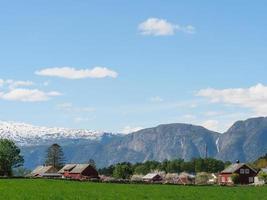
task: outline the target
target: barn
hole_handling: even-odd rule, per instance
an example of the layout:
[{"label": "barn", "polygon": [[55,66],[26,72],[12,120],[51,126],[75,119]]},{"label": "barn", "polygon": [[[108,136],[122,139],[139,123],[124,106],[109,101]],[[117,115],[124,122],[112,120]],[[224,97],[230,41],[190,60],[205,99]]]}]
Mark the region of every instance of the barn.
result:
[{"label": "barn", "polygon": [[142,178],[144,180],[142,181],[149,182],[159,182],[163,180],[161,176],[157,173],[150,173],[146,175]]},{"label": "barn", "polygon": [[96,178],[99,178],[98,173],[94,167],[89,164],[68,164],[64,166],[58,173],[62,174],[62,177],[65,178],[80,180]]},{"label": "barn", "polygon": [[219,178],[218,180],[220,185],[226,185],[233,184],[231,177],[234,174],[238,174],[239,176],[239,183],[242,184],[250,184],[254,183],[254,179],[257,174],[257,170],[256,170],[244,163],[240,163],[238,162],[236,163],[231,165],[224,170],[219,174]]},{"label": "barn", "polygon": [[35,168],[28,176],[29,177],[35,177],[52,178],[57,178],[61,176],[61,175],[57,173],[58,171],[55,167],[51,166],[39,166]]}]

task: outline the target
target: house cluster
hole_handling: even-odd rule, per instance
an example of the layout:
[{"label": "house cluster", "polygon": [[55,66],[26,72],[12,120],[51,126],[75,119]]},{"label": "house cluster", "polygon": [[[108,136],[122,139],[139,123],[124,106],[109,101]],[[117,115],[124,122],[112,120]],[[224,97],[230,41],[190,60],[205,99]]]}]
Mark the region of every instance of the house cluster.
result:
[{"label": "house cluster", "polygon": [[167,183],[172,184],[187,185],[191,185],[195,184],[196,175],[195,177],[195,175],[184,172],[183,172],[179,174],[174,173],[170,174],[158,173],[150,173],[142,177],[142,181],[149,183]]},{"label": "house cluster", "polygon": [[99,177],[98,173],[94,167],[93,167],[89,164],[66,164],[63,168],[58,171],[57,169],[52,166],[39,166],[31,172],[28,176],[28,177],[45,178],[62,178],[78,180],[94,179],[98,179]]},{"label": "house cluster", "polygon": [[200,184],[211,184],[228,185],[232,185],[235,183],[232,179],[233,175],[238,176],[238,183],[244,185],[254,184],[255,185],[262,185],[266,183],[258,177],[261,171],[267,174],[267,168],[262,168],[264,169],[257,170],[253,168],[247,164],[238,162],[233,164],[232,164],[218,174],[213,173],[209,174],[204,172],[196,175],[190,174],[184,172],[180,174],[172,174],[150,173],[142,178],[144,182],[148,182],[155,183],[159,182],[162,183],[181,184],[185,185]]},{"label": "house cluster", "polygon": [[[259,185],[266,184],[258,176],[261,171],[267,174],[267,168],[257,170],[246,164],[237,162],[229,166],[218,174],[209,174],[204,172],[196,174],[191,174],[184,172],[178,174],[174,173],[170,174],[161,173],[163,172],[149,173],[144,176],[134,175],[131,180],[132,182],[157,183],[163,183],[183,185],[207,184],[231,185],[235,183],[232,179],[233,175],[238,176],[238,180],[239,184],[252,184]],[[89,164],[66,164],[63,168],[59,170],[59,171],[52,166],[39,166],[35,169],[28,175],[29,177],[48,178],[59,178],[77,180],[87,180],[98,179],[104,182],[108,182],[117,181],[111,177],[100,176],[94,167]]]}]

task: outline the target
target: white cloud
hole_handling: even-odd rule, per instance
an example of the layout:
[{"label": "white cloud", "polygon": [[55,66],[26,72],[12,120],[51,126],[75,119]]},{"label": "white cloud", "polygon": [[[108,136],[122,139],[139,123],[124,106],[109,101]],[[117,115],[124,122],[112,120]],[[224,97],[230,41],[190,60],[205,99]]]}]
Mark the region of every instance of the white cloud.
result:
[{"label": "white cloud", "polygon": [[4,80],[2,79],[0,79],[0,86],[1,88],[4,84]]},{"label": "white cloud", "polygon": [[55,91],[49,92],[39,91],[41,90],[35,89],[14,89],[7,92],[4,92],[0,93],[0,99],[8,100],[13,101],[33,102],[46,101],[48,100],[52,97],[61,95],[60,93]]},{"label": "white cloud", "polygon": [[235,105],[246,108],[249,108],[253,110],[255,114],[260,115],[267,115],[267,87],[262,84],[258,84],[249,88],[241,88],[219,89],[215,89],[211,88],[205,89],[200,90],[196,95],[208,98],[209,98],[212,103],[221,103]]},{"label": "white cloud", "polygon": [[9,80],[5,81],[9,86],[10,89],[12,89],[20,87],[25,87],[34,85],[35,84],[31,81],[18,81],[12,80]]},{"label": "white cloud", "polygon": [[219,122],[216,120],[209,120],[202,122],[200,125],[210,130],[215,131],[219,131]]},{"label": "white cloud", "polygon": [[54,68],[49,68],[43,69],[39,71],[36,71],[35,74],[42,76],[60,77],[62,78],[71,79],[75,79],[94,78],[103,78],[107,77],[116,78],[118,75],[118,73],[114,71],[104,67],[95,67],[92,69],[77,69],[70,67],[56,67]]},{"label": "white cloud", "polygon": [[10,89],[12,90],[13,89],[20,87],[26,87],[34,85],[34,82],[30,81],[20,81],[20,80],[18,81],[9,79],[7,80],[0,79],[0,87],[3,87],[5,85]]},{"label": "white cloud", "polygon": [[95,111],[95,108],[91,107],[77,107],[72,104],[73,103],[68,103],[68,102],[66,103],[59,104],[58,103],[57,108],[63,111],[70,112],[75,112],[79,113],[84,112],[91,112]]},{"label": "white cloud", "polygon": [[182,119],[189,120],[195,120],[196,118],[196,116],[191,114],[185,114],[187,115],[183,115],[182,118]]},{"label": "white cloud", "polygon": [[142,127],[133,127],[127,126],[123,128],[124,129],[119,132],[125,134],[130,134],[131,133],[136,132],[143,129]]},{"label": "white cloud", "polygon": [[152,102],[158,103],[159,102],[163,102],[164,101],[161,97],[157,96],[153,96],[155,97],[151,97],[150,100]]},{"label": "white cloud", "polygon": [[150,18],[148,19],[140,24],[139,24],[138,28],[141,34],[146,35],[163,36],[174,35],[176,31],[178,31],[186,33],[191,34],[195,33],[195,27],[194,27],[191,25],[183,26],[175,24],[173,24],[164,19],[154,18]]},{"label": "white cloud", "polygon": [[87,122],[92,120],[92,118],[84,117],[75,117],[74,120],[74,122],[78,123]]}]

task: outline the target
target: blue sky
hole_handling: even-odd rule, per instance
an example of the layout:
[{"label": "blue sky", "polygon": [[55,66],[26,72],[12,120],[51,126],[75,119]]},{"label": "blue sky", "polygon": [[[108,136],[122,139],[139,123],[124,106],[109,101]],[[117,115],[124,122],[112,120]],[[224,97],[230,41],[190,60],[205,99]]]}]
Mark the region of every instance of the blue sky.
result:
[{"label": "blue sky", "polygon": [[267,57],[267,5],[265,1],[197,1],[166,1],[148,0],[124,1],[120,0],[104,1],[99,0],[87,1],[29,1],[1,1],[0,11],[0,120],[25,122],[37,125],[92,129],[117,132],[122,131],[126,132],[165,123],[184,122],[202,125],[213,130],[224,131],[236,120],[267,115],[267,81],[266,77]]}]

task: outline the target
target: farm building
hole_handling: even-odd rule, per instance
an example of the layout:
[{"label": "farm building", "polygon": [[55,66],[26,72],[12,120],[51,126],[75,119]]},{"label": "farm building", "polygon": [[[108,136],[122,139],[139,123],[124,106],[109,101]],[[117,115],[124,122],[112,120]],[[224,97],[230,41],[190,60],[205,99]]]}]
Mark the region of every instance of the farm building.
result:
[{"label": "farm building", "polygon": [[157,173],[150,173],[146,175],[142,178],[144,180],[142,181],[149,182],[159,182],[163,180],[163,178]]},{"label": "farm building", "polygon": [[52,166],[39,166],[35,168],[28,176],[29,177],[36,177],[51,178],[55,178],[60,177],[62,176],[58,173],[57,172],[58,170]]},{"label": "farm building", "polygon": [[219,180],[218,178],[219,184],[224,185],[233,184],[231,177],[234,174],[238,174],[239,176],[239,183],[242,184],[250,184],[254,183],[254,179],[257,174],[257,171],[251,167],[244,163],[240,163],[238,162],[236,163],[231,165],[224,170],[219,174]]},{"label": "farm building", "polygon": [[207,183],[210,184],[216,184],[218,181],[218,177],[215,173],[211,173],[213,174],[210,174],[210,177]]},{"label": "farm building", "polygon": [[190,185],[195,183],[195,176],[191,174],[185,172],[181,172],[183,173],[180,173],[178,177],[178,181],[177,184]]},{"label": "farm building", "polygon": [[94,167],[93,167],[89,164],[66,164],[59,172],[57,172],[61,174],[63,178],[75,179],[79,180],[95,178],[99,178],[98,173]]}]

